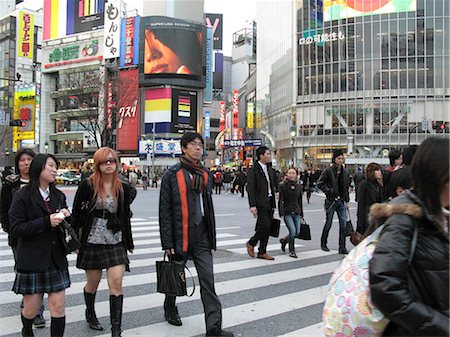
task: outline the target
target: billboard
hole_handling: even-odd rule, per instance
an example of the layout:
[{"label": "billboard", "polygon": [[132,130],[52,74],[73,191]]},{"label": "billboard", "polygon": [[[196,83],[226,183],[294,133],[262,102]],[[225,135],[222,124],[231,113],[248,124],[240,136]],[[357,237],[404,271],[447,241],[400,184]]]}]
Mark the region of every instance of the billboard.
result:
[{"label": "billboard", "polygon": [[176,89],[172,89],[172,133],[183,133],[189,131],[195,132],[197,129],[197,92],[193,91],[182,90]]},{"label": "billboard", "polygon": [[213,85],[213,89],[219,90],[223,90],[223,73],[224,61],[223,54],[221,53],[216,52],[214,55],[214,64]]},{"label": "billboard", "polygon": [[34,18],[33,14],[22,12],[20,12],[18,17],[17,32],[17,57],[27,61],[31,64],[33,60],[34,44]]},{"label": "billboard", "polygon": [[205,14],[205,23],[207,27],[212,27],[213,35],[213,49],[216,50],[222,50],[223,30],[223,15],[221,14],[214,14],[208,13],[210,14]]},{"label": "billboard", "polygon": [[123,70],[119,71],[118,88],[119,88],[118,107],[117,138],[117,150],[128,150],[135,151],[138,149],[139,115],[139,92],[138,69],[131,69],[127,70]]},{"label": "billboard", "polygon": [[132,17],[122,18],[121,27],[120,55],[120,67],[126,67],[136,65],[138,65],[139,61],[139,33],[140,17],[138,16]]},{"label": "billboard", "polygon": [[17,151],[20,147],[20,141],[25,140],[35,140],[35,135],[34,131],[35,125],[34,123],[35,119],[35,84],[24,86],[19,86],[16,90],[14,94],[14,119],[19,119],[25,122],[25,127],[14,127],[13,138],[13,149]]},{"label": "billboard", "polygon": [[325,21],[336,20],[355,17],[370,15],[402,12],[415,11],[416,9],[416,0],[329,0],[323,2],[323,20]]},{"label": "billboard", "polygon": [[146,84],[161,84],[191,86],[199,87],[203,88],[205,80],[205,52],[204,27],[199,24],[173,18],[158,16],[142,18],[141,26],[140,53],[140,82]]},{"label": "billboard", "polygon": [[206,30],[207,33],[206,36],[206,79],[204,93],[204,103],[212,103],[213,75],[213,53],[212,28],[207,26]]},{"label": "billboard", "polygon": [[119,0],[107,0],[106,5],[106,9],[104,15],[104,21],[105,25],[104,30],[104,59],[112,59],[116,58],[120,56],[120,47],[121,25],[121,15],[120,4]]}]

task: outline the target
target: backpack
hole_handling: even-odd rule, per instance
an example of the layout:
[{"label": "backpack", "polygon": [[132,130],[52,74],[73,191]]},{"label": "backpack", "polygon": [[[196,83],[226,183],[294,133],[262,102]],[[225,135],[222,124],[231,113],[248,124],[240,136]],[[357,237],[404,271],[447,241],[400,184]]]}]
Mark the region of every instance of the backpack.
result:
[{"label": "backpack", "polygon": [[[378,337],[382,335],[389,321],[372,303],[370,294],[369,275],[369,262],[373,255],[384,225],[380,225],[376,230],[357,245],[342,261],[333,274],[330,281],[323,311],[323,324],[325,335],[327,337],[343,335],[348,336],[369,336]],[[411,250],[407,265],[410,265],[413,257],[417,241],[418,231],[418,227],[416,224],[411,244]]]}]

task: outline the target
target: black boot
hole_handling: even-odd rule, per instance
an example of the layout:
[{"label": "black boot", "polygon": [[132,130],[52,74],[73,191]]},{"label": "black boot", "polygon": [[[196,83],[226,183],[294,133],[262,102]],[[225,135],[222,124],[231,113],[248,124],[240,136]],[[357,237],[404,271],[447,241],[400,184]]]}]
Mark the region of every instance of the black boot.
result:
[{"label": "black boot", "polygon": [[95,301],[96,293],[92,294],[93,293],[89,293],[84,290],[84,297],[86,305],[85,316],[90,329],[101,331],[103,330],[103,328],[97,318],[96,315],[94,305],[95,307]]},{"label": "black boot", "polygon": [[294,239],[289,238],[289,256],[295,258],[297,258],[296,251],[295,253]]},{"label": "black boot", "polygon": [[287,238],[282,238],[279,240],[281,244],[281,249],[284,253],[285,251],[285,249],[288,242],[286,239]]},{"label": "black boot", "polygon": [[63,337],[65,328],[65,316],[59,318],[51,317],[51,321],[50,330],[51,337]]},{"label": "black boot", "polygon": [[112,337],[121,337],[121,324],[122,320],[123,300],[123,295],[116,296],[112,295],[110,295],[110,311],[111,327]]},{"label": "black boot", "polygon": [[34,320],[35,319],[28,319],[21,315],[21,319],[23,327],[22,330],[22,337],[34,337],[34,335],[32,327]]},{"label": "black boot", "polygon": [[164,303],[164,306],[165,318],[168,323],[175,326],[181,326],[182,322],[175,304],[176,298],[175,296],[170,296],[166,295]]}]

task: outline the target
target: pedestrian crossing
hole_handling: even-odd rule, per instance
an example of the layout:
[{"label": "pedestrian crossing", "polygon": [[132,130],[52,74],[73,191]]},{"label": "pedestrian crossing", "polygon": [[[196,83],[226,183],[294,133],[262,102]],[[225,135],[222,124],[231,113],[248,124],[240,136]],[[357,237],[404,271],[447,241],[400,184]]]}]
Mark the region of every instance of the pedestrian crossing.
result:
[{"label": "pedestrian crossing", "polygon": [[[330,276],[339,263],[342,257],[334,252],[329,253],[318,250],[302,250],[303,245],[297,244],[298,259],[293,259],[281,253],[279,244],[269,244],[267,250],[276,257],[274,261],[270,261],[248,257],[245,246],[247,239],[238,234],[239,226],[229,225],[217,229],[218,252],[215,252],[214,265],[216,291],[221,300],[223,308],[223,328],[235,332],[235,336],[322,336],[321,323],[321,310]],[[177,303],[183,323],[182,327],[170,326],[164,319],[162,304],[165,296],[156,292],[156,279],[155,262],[162,259],[158,222],[153,218],[137,218],[132,220],[135,244],[135,252],[129,255],[131,272],[124,275],[124,295],[123,337],[134,336],[199,336],[205,333],[204,316],[197,279],[197,289],[193,297],[178,297]],[[85,308],[83,297],[83,288],[85,284],[84,272],[75,267],[76,255],[68,255],[72,285],[66,291],[66,336],[110,336],[108,288],[105,278],[100,284],[97,294],[96,308],[97,316],[106,331],[98,332],[88,329],[84,316]],[[7,246],[7,239],[3,233],[0,237],[0,254],[0,336],[19,336],[21,328],[19,309],[21,297],[16,295],[10,290],[14,278],[12,253]],[[47,329],[35,330],[35,336],[49,336],[48,322]],[[188,264],[194,278],[198,275],[190,260]],[[47,319],[51,316],[47,310],[44,315]]]}]

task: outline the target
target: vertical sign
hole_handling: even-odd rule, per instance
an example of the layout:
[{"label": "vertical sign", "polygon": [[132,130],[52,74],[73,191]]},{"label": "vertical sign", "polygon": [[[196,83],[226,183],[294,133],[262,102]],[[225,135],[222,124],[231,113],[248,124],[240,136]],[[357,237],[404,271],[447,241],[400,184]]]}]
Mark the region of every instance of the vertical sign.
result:
[{"label": "vertical sign", "polygon": [[127,67],[137,65],[139,60],[139,54],[138,56],[139,46],[139,31],[140,17],[136,16],[137,17],[132,17],[122,18],[121,23],[120,55],[120,67]]},{"label": "vertical sign", "polygon": [[225,103],[226,102],[222,101],[220,103],[220,131],[223,131],[225,128]]},{"label": "vertical sign", "polygon": [[206,82],[204,92],[204,103],[212,103],[212,94],[213,80],[212,76],[213,72],[212,66],[213,68],[212,56],[213,58],[213,36],[212,27],[207,27],[206,42]]},{"label": "vertical sign", "polygon": [[105,21],[104,30],[104,59],[110,59],[115,58],[120,56],[120,33],[121,29],[120,4],[120,0],[109,0],[106,4],[106,8],[104,16],[104,23]]},{"label": "vertical sign", "polygon": [[113,111],[113,92],[112,83],[113,82],[109,81],[107,87],[107,105],[106,124],[106,128],[108,129],[112,129]]},{"label": "vertical sign", "polygon": [[34,43],[34,17],[31,13],[20,12],[18,17],[17,34],[18,41],[17,46],[17,57],[27,60],[31,63],[33,59]]},{"label": "vertical sign", "polygon": [[256,103],[256,128],[260,129],[261,127],[262,129],[262,102],[260,101]]},{"label": "vertical sign", "polygon": [[205,139],[209,139],[210,137],[210,111],[206,111],[205,114],[205,120],[204,124],[205,132]]},{"label": "vertical sign", "polygon": [[135,32],[134,21],[134,17],[128,17],[127,19],[126,17],[125,32],[125,51],[124,64],[125,66],[129,66],[133,64],[134,48],[134,36]]},{"label": "vertical sign", "polygon": [[233,97],[232,101],[233,107],[232,109],[233,113],[233,129],[237,129],[239,125],[239,91],[237,90],[233,90]]},{"label": "vertical sign", "polygon": [[207,27],[212,27],[213,37],[213,46],[214,50],[222,50],[222,39],[223,39],[222,35],[223,27],[223,15],[221,14],[205,14],[205,22]]},{"label": "vertical sign", "polygon": [[117,135],[117,150],[123,150],[136,151],[138,147],[139,115],[139,92],[138,69],[132,69],[128,70],[123,70],[119,71],[118,84],[118,97],[119,95],[118,104],[118,112]]},{"label": "vertical sign", "polygon": [[252,102],[247,102],[247,128],[252,129],[254,128],[254,103]]}]

